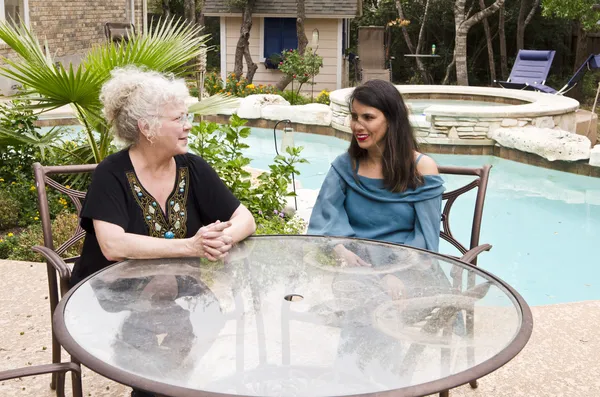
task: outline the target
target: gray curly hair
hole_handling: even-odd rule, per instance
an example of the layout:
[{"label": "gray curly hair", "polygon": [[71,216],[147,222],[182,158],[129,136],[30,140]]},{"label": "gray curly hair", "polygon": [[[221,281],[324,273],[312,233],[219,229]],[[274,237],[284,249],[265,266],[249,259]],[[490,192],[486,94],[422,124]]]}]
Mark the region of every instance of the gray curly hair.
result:
[{"label": "gray curly hair", "polygon": [[111,72],[112,76],[102,87],[100,97],[104,107],[104,114],[114,136],[127,146],[132,146],[138,143],[140,138],[140,131],[137,122],[141,120],[148,124],[150,131],[148,138],[155,136],[161,126],[160,116],[162,109],[166,106],[179,106],[184,105],[186,100],[190,97],[188,89],[183,79],[178,79],[153,71],[148,71],[132,66],[115,69]]}]

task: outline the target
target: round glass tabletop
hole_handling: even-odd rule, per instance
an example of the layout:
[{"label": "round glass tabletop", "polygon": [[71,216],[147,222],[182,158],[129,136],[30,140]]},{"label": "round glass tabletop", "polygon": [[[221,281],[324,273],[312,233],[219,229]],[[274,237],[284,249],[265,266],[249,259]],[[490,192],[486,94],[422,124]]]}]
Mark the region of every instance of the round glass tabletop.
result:
[{"label": "round glass tabletop", "polygon": [[96,372],[120,382],[154,392],[175,396],[214,393],[250,396],[341,396],[402,390],[412,395],[425,395],[474,380],[505,364],[521,350],[531,334],[532,322],[530,310],[519,295],[499,279],[483,271],[447,257],[408,247],[372,241],[314,236],[263,236],[249,238],[233,249],[226,262],[210,262],[196,258],[123,261],[105,269],[78,284],[61,302],[54,318],[57,337],[69,353]]}]

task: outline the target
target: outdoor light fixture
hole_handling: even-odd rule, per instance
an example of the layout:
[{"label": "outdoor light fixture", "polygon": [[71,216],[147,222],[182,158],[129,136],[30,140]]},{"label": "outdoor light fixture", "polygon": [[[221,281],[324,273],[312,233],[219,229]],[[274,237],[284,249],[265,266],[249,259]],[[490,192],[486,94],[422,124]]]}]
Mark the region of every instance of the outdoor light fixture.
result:
[{"label": "outdoor light fixture", "polygon": [[313,51],[312,68],[312,73],[311,94],[311,102],[314,101],[314,88],[315,66],[316,54],[319,44],[319,30],[316,28],[314,28],[312,34],[312,39],[311,46]]},{"label": "outdoor light fixture", "polygon": [[197,77],[198,79],[198,100],[201,101],[203,96],[204,84],[204,76],[206,71],[207,63],[207,47],[205,43],[200,45],[201,50],[198,57],[199,67],[199,72]]}]

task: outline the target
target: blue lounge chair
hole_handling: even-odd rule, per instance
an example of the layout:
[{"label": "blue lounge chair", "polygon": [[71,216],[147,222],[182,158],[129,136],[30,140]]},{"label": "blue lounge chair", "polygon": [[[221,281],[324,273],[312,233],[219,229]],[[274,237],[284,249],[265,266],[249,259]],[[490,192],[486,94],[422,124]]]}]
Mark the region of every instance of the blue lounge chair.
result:
[{"label": "blue lounge chair", "polygon": [[499,85],[504,88],[521,89],[534,90],[533,85],[544,85],[555,54],[554,50],[519,50],[508,80],[506,81],[494,81]]},{"label": "blue lounge chair", "polygon": [[580,82],[587,71],[592,69],[596,69],[600,68],[600,55],[591,54],[585,61],[578,69],[565,85],[558,91],[552,87],[537,83],[529,85],[535,90],[547,93],[559,95],[563,95],[564,94],[576,86]]}]

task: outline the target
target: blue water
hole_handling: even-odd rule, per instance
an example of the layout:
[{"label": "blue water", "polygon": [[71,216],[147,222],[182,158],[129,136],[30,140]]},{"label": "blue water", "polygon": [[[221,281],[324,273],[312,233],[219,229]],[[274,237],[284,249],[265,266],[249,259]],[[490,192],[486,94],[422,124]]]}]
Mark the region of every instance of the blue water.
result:
[{"label": "blue water", "polygon": [[[431,154],[437,163],[443,165],[472,166],[493,165],[487,192],[480,242],[493,244],[492,250],[480,255],[479,266],[497,275],[516,289],[530,305],[539,305],[600,299],[600,258],[596,246],[600,241],[600,179],[582,176],[531,166],[491,156],[470,156]],[[298,166],[302,174],[298,178],[304,188],[318,189],[333,159],[347,149],[348,142],[336,138],[300,133],[294,133],[294,145],[305,147],[303,154],[311,163]],[[254,128],[249,141],[251,147],[248,151],[253,167],[267,169],[275,153],[272,130]],[[451,213],[452,232],[462,241],[468,242],[475,196],[471,193],[457,200]],[[468,177],[446,177],[446,187],[450,189],[466,182]],[[442,241],[441,252],[451,254],[457,254],[453,247]],[[280,145],[282,137],[279,132],[277,136]]]}]

